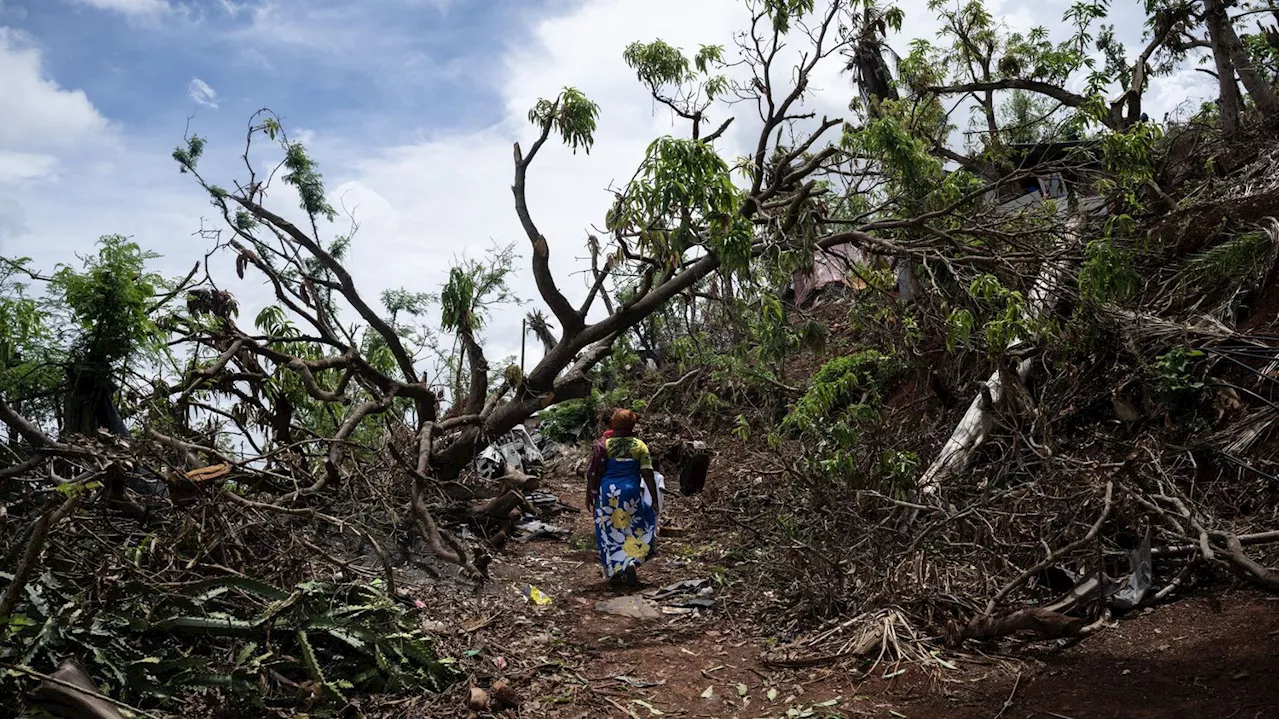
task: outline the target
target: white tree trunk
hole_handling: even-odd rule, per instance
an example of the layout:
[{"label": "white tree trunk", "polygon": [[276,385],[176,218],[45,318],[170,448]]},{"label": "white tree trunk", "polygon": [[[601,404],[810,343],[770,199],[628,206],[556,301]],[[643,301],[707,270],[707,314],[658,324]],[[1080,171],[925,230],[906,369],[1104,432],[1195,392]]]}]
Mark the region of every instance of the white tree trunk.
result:
[{"label": "white tree trunk", "polygon": [[[946,480],[965,468],[976,450],[984,441],[995,422],[994,410],[1004,401],[1005,388],[997,369],[985,383],[985,392],[979,392],[935,460],[920,478],[917,485],[922,497],[932,497],[938,494]],[[1071,262],[1067,259],[1053,259],[1045,262],[1033,286],[1025,315],[1030,319],[1039,320],[1051,311],[1064,283],[1070,276]],[[1073,215],[1067,222],[1061,245],[1066,246],[1075,243],[1078,235],[1079,218]],[[1023,358],[1017,365],[1017,378],[1025,383],[1032,364],[1031,358]],[[1013,351],[1027,344],[1023,338],[1016,338],[1009,343],[1007,350]],[[985,401],[984,394],[990,395],[990,405]]]}]

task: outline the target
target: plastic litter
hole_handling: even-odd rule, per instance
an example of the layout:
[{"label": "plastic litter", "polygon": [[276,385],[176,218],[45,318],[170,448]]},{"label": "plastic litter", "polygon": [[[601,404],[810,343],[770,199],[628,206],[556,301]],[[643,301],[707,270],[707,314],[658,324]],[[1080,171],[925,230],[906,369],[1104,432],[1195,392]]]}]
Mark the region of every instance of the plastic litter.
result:
[{"label": "plastic litter", "polygon": [[542,606],[551,604],[553,599],[532,585],[526,585],[525,596],[536,605]]}]

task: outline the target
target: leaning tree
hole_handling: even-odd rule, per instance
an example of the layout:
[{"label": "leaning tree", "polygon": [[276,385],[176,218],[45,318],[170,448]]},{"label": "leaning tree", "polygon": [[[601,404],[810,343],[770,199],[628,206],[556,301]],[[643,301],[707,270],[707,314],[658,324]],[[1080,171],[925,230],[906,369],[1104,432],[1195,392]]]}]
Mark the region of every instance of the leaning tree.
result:
[{"label": "leaning tree", "polygon": [[[540,361],[526,373],[514,366],[497,375],[491,371],[480,336],[481,305],[492,301],[502,278],[454,269],[438,299],[443,329],[455,336],[470,378],[457,384],[462,391],[446,398],[420,368],[419,356],[385,300],[380,307],[362,293],[340,258],[350,237],[328,237],[328,223],[336,218],[315,163],[301,143],[289,139],[276,115],[262,111],[250,122],[246,143],[275,142],[283,155],[277,168],[263,171],[245,159],[245,175],[229,190],[218,185],[199,168],[205,140],[192,136],[173,156],[209,193],[227,228],[219,241],[235,253],[237,273],[257,272],[269,282],[276,303],[259,317],[257,332],[238,326],[233,315],[211,300],[183,321],[182,331],[208,353],[195,375],[235,379],[226,388],[247,411],[246,433],[262,435],[259,425],[286,428],[297,404],[314,404],[332,419],[316,481],[274,498],[283,511],[297,503],[323,501],[325,490],[343,485],[351,471],[346,455],[354,434],[379,414],[403,421],[414,451],[399,456],[418,530],[436,555],[477,575],[485,568],[438,521],[431,502],[441,484],[455,480],[482,446],[545,407],[589,394],[592,371],[623,333],[713,276],[746,273],[753,257],[790,238],[802,215],[825,192],[813,177],[830,169],[839,151],[828,135],[841,123],[803,109],[813,69],[848,45],[849,3],[749,2],[750,27],[738,37],[739,59],[728,58],[722,47],[702,47],[692,58],[661,41],[631,44],[624,57],[654,96],[688,122],[689,135],[659,137],[648,148],[632,180],[619,191],[605,221],[607,239],[594,241],[592,286],[583,302],[571,302],[550,264],[554,238],[543,236],[526,191],[536,176],[536,160],[556,138],[574,151],[592,148],[599,108],[575,88],[537,102],[528,115],[536,136],[529,145],[514,144],[512,190],[515,210],[530,244],[532,278],[558,332]],[[748,155],[729,162],[718,147],[735,117],[712,118],[732,106],[752,111],[757,138]],[[269,205],[266,193],[275,180],[296,189],[305,218],[295,223]],[[187,443],[192,461],[217,461],[222,454]],[[631,288],[619,302],[610,301],[608,286],[626,282]],[[257,449],[265,458],[281,450],[275,434]],[[858,227],[831,242],[872,236]],[[608,311],[599,320],[590,319],[601,297]],[[221,297],[226,291],[210,285],[202,297]],[[735,168],[748,179],[736,184]]]}]

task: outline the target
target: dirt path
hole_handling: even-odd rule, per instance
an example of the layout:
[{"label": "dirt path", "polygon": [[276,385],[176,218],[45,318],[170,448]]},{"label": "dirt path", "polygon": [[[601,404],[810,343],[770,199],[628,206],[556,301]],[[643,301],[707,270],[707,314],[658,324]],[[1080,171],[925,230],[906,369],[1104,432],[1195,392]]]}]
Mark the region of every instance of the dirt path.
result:
[{"label": "dirt path", "polygon": [[[482,626],[468,635],[471,651],[493,665],[490,679],[512,677],[522,700],[521,709],[506,716],[539,717],[906,717],[977,717],[1085,719],[1112,717],[1273,717],[1277,715],[1277,602],[1249,591],[1190,598],[1151,610],[1068,649],[1026,646],[1012,662],[959,662],[956,670],[931,678],[914,667],[886,681],[881,667],[868,678],[849,668],[825,667],[773,672],[758,661],[769,630],[749,624],[735,586],[717,586],[717,608],[705,616],[667,615],[645,620],[616,617],[596,611],[596,603],[620,595],[602,581],[585,511],[560,518],[574,527],[569,540],[536,540],[514,546],[494,560],[494,581],[473,612]],[[660,555],[642,568],[640,592],[684,579],[725,576],[718,564],[731,537],[714,535],[701,519],[703,498],[668,497],[668,520],[688,529],[687,535],[666,539]],[[583,507],[581,482],[551,477],[546,488],[572,507]],[[530,584],[551,597],[551,604],[539,607],[521,596]]]}]

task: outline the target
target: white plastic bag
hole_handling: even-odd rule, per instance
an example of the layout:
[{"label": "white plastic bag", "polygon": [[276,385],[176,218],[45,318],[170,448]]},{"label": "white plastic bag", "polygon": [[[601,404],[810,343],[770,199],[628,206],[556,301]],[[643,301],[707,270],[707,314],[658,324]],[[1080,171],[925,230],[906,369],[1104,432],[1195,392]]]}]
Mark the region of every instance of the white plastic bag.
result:
[{"label": "white plastic bag", "polygon": [[662,474],[655,471],[654,474],[655,484],[658,491],[658,495],[656,499],[656,503],[649,493],[647,483],[641,481],[642,501],[654,507],[656,514],[660,515],[662,510],[662,497],[664,490],[664,479]]}]

